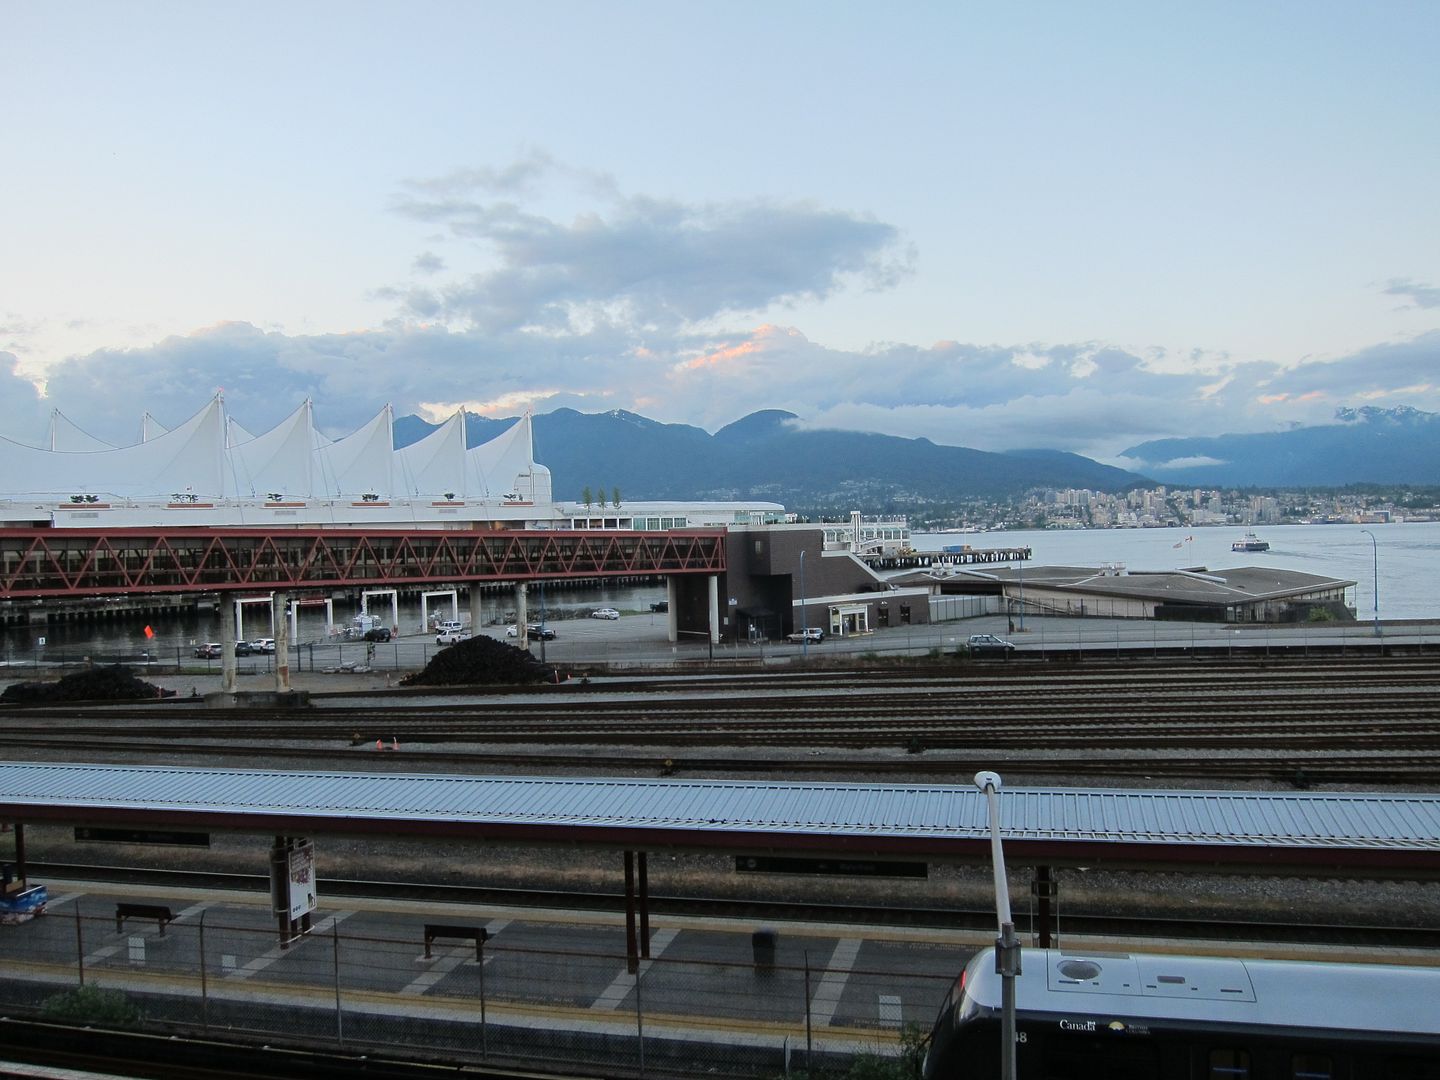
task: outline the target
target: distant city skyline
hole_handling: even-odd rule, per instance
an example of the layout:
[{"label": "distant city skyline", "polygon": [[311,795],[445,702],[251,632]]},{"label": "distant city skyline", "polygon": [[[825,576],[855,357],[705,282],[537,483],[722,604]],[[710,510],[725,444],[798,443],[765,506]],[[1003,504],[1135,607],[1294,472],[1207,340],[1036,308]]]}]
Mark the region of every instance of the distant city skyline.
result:
[{"label": "distant city skyline", "polygon": [[143,411],[177,425],[222,387],[232,412],[254,431],[279,421],[307,395],[332,435],[355,429],[386,402],[436,421],[462,405],[486,415],[621,409],[713,430],[761,408],[789,409],[807,425],[870,431],[992,450],[1051,446],[1112,463],[1125,446],[1169,436],[1279,430],[1368,404],[1440,411],[1440,212],[1437,204],[1440,6],[1424,2],[1155,5],[789,4],[388,3],[31,5],[1,0],[10,50],[1,75],[0,436],[37,442],[51,406],[111,442],[134,441]]}]

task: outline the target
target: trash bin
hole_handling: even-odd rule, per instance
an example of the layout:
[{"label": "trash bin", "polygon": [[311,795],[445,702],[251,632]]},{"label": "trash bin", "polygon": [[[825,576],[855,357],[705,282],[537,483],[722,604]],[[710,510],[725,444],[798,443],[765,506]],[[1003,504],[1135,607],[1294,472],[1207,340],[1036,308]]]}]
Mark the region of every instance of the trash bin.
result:
[{"label": "trash bin", "polygon": [[768,971],[774,969],[778,936],[778,932],[772,929],[760,929],[752,932],[752,946],[754,966],[757,971]]}]

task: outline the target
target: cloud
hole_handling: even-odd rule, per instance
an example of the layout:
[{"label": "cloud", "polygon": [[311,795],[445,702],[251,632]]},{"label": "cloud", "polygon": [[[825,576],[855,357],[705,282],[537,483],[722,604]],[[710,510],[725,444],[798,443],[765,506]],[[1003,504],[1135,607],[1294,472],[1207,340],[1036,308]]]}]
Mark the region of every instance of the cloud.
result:
[{"label": "cloud", "polygon": [[[234,416],[255,433],[281,420],[306,396],[314,398],[318,423],[332,436],[355,429],[389,401],[401,415],[416,410],[436,419],[463,405],[496,417],[566,407],[595,412],[622,407],[661,420],[716,429],[760,408],[789,409],[806,426],[870,431],[992,450],[1046,447],[1114,461],[1121,450],[1147,440],[1174,436],[1282,430],[1293,424],[1331,423],[1339,405],[1370,402],[1440,411],[1440,332],[1372,347],[1345,358],[1284,369],[1265,363],[1234,364],[1221,380],[1213,372],[1181,370],[1099,343],[978,345],[949,341],[928,347],[894,344],[866,351],[833,350],[811,340],[796,328],[768,323],[745,332],[656,334],[605,324],[577,333],[486,333],[400,323],[354,334],[290,336],[240,323],[221,324],[142,349],[106,350],[64,361],[49,372],[49,399],[79,425],[113,443],[133,441],[145,410],[170,426],[190,416],[220,387]],[[17,389],[0,404],[0,433],[33,436],[36,396],[32,386],[15,378]]]},{"label": "cloud", "polygon": [[909,273],[913,257],[894,226],[861,215],[808,203],[755,200],[699,204],[623,194],[602,179],[586,176],[584,208],[566,218],[497,195],[532,189],[548,181],[574,181],[580,174],[538,157],[518,165],[514,175],[482,169],[416,184],[391,207],[399,215],[443,229],[459,253],[451,258],[484,263],[483,268],[431,287],[392,286],[385,292],[410,317],[488,333],[523,331],[578,334],[598,325],[671,332],[729,315],[756,313],[775,306],[830,298],[853,283],[876,289],[890,288]]},{"label": "cloud", "polygon": [[[621,409],[713,430],[759,409],[788,409],[807,426],[871,431],[993,450],[1050,447],[1113,461],[1126,446],[1162,437],[1280,430],[1291,424],[1332,423],[1337,406],[1369,403],[1440,410],[1440,330],[1370,347],[1348,356],[1287,366],[1191,349],[1125,349],[1107,341],[968,343],[961,337],[930,343],[891,342],[864,349],[832,349],[776,316],[787,305],[811,298],[838,303],[853,288],[890,288],[908,272],[911,255],[897,229],[860,213],[764,200],[696,204],[625,194],[608,175],[583,173],[536,152],[504,168],[470,170],[411,184],[394,209],[426,229],[412,262],[379,291],[396,311],[385,325],[352,333],[293,335],[240,322],[221,323],[141,347],[103,349],[57,362],[47,372],[48,399],[79,425],[113,444],[134,441],[145,410],[169,426],[180,423],[223,387],[230,412],[251,431],[262,432],[311,396],[321,428],[334,436],[356,429],[385,404],[438,419],[461,405],[495,416],[570,407],[585,411]],[[34,435],[37,394],[16,372],[17,346],[0,374],[0,434]],[[1426,304],[1431,286],[1397,281],[1390,290]],[[18,341],[28,330],[17,318],[0,321]]]},{"label": "cloud", "polygon": [[1145,467],[1157,470],[1175,470],[1229,465],[1231,463],[1225,460],[1203,455],[1198,455],[1187,457],[1177,458],[1166,461],[1153,463],[1147,463]]},{"label": "cloud", "polygon": [[43,445],[49,413],[40,408],[41,401],[40,394],[33,382],[20,374],[20,362],[16,355],[7,351],[0,351],[0,400],[5,418],[13,421],[13,425],[0,430],[0,435],[31,445]]},{"label": "cloud", "polygon": [[1413,306],[1425,308],[1440,308],[1440,288],[1426,283],[1415,282],[1409,279],[1390,279],[1384,294],[1407,298]]}]

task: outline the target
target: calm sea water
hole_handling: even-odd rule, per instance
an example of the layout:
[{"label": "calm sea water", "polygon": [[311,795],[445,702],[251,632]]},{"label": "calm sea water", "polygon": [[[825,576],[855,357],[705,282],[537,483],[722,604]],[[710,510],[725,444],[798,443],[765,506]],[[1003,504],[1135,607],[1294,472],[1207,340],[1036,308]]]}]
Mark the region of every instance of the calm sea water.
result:
[{"label": "calm sea water", "polygon": [[1134,571],[1203,566],[1212,570],[1245,566],[1266,566],[1349,580],[1358,583],[1346,595],[1360,618],[1369,618],[1375,611],[1378,584],[1378,608],[1381,619],[1435,618],[1440,615],[1440,522],[1357,526],[1343,525],[1293,525],[1256,527],[1255,534],[1270,544],[1270,551],[1259,553],[1232,553],[1230,544],[1244,537],[1248,529],[1234,526],[1187,529],[1013,531],[969,534],[917,534],[911,542],[918,551],[937,551],[945,545],[968,544],[977,549],[1016,546],[1032,548],[1031,565],[1096,566],[1117,562]]}]

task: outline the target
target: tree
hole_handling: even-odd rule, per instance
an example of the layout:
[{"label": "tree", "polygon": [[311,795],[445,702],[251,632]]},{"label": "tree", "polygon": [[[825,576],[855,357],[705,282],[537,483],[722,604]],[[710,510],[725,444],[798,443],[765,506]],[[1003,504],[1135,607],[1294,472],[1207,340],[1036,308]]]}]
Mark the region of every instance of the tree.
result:
[{"label": "tree", "polygon": [[621,494],[618,487],[613,487],[611,494],[611,502],[613,507],[618,510],[621,504]]},{"label": "tree", "polygon": [[593,501],[592,489],[587,485],[582,492],[581,499],[587,510],[592,507]]},{"label": "tree", "polygon": [[605,487],[602,483],[597,490],[597,500],[598,508],[603,511],[605,509],[606,503]]}]

